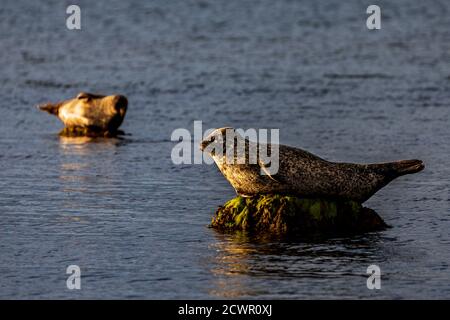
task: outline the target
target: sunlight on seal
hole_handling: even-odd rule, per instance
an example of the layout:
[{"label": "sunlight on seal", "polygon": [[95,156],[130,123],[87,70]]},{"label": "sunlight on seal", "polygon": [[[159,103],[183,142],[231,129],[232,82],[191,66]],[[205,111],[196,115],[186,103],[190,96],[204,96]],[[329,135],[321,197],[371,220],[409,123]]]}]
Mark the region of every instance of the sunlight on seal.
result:
[{"label": "sunlight on seal", "polygon": [[106,136],[104,137],[114,136],[123,133],[118,130],[124,119],[127,110],[128,102],[126,97],[121,95],[114,95],[106,96],[80,92],[76,98],[56,103],[48,103],[37,106],[40,110],[45,111],[58,117],[64,123],[65,127],[59,135],[66,136]]},{"label": "sunlight on seal", "polygon": [[[245,151],[244,155],[246,159],[251,159],[251,151],[263,149],[255,143],[244,138],[231,128],[220,128],[212,132],[206,139],[202,141],[200,147],[204,152],[208,152],[214,160],[222,173],[235,189],[238,195],[249,197],[264,194],[288,194],[303,197],[312,197],[350,200],[363,203],[379,190],[397,177],[418,172],[424,169],[424,163],[420,160],[405,160],[393,162],[369,164],[341,163],[331,162],[298,148],[282,145],[267,145],[266,150],[277,149],[279,156],[278,170],[276,174],[270,174],[266,168],[266,164],[258,159],[254,163],[247,161],[243,163],[238,160],[239,155],[234,154],[235,162],[230,164],[229,159],[225,159],[228,153],[226,149],[231,147],[225,136],[231,132],[238,140],[245,140]],[[267,174],[261,174],[262,170]]]}]

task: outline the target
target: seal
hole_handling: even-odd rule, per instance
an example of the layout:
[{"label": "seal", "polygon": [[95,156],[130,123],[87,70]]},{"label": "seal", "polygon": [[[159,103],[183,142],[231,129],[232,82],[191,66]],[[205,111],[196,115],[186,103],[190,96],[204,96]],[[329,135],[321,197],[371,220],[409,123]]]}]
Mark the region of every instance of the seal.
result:
[{"label": "seal", "polygon": [[121,95],[112,95],[106,96],[82,92],[75,98],[56,103],[48,103],[37,106],[40,110],[45,111],[58,117],[64,124],[66,128],[63,131],[63,133],[73,132],[90,134],[92,133],[102,135],[113,135],[119,133],[118,129],[124,119],[127,109],[128,102],[126,97]]},{"label": "seal", "polygon": [[[214,160],[221,172],[234,188],[237,194],[246,197],[265,194],[288,194],[311,198],[326,198],[352,200],[362,204],[379,190],[397,177],[418,172],[424,169],[424,163],[420,160],[405,160],[392,162],[369,164],[346,163],[330,162],[304,150],[298,148],[282,145],[260,144],[250,141],[238,133],[232,128],[221,128],[215,130],[201,142],[200,148],[203,152],[207,152]],[[278,170],[274,175],[267,171],[267,163],[262,161],[259,151],[265,146],[269,152],[278,149]],[[245,143],[245,161],[240,161],[239,156],[235,150],[232,161],[227,161],[227,148],[233,147],[226,141],[234,141],[234,147],[240,142]],[[249,152],[253,150],[257,152],[257,162],[251,162]],[[226,138],[231,134],[231,139]]]}]

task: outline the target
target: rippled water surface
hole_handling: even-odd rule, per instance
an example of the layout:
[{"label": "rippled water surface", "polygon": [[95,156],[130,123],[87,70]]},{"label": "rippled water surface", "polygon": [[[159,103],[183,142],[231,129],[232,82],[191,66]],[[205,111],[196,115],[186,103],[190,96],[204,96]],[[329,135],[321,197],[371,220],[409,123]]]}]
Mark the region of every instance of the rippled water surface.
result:
[{"label": "rippled water surface", "polygon": [[[0,16],[0,298],[431,298],[450,298],[449,174],[450,134],[450,4],[446,1],[377,1],[382,9],[382,30],[369,32],[365,25],[367,2],[361,1],[131,1],[79,1],[82,12],[82,31],[68,31],[65,26],[67,1],[14,1],[2,1]],[[428,167],[423,172],[398,179],[366,202],[392,226],[387,231],[348,238],[290,240],[250,239],[243,235],[222,235],[207,227],[216,208],[235,195],[233,190],[214,165],[173,165],[170,156],[174,143],[169,138],[175,128],[193,129],[193,120],[202,120],[205,128],[231,126],[238,128],[280,128],[281,142],[303,148],[335,161],[370,162],[412,158],[422,158]],[[122,139],[95,140],[59,138],[57,134],[62,127],[58,120],[33,108],[37,103],[74,97],[80,91],[125,94],[129,99],[129,110],[122,128],[129,134]],[[366,288],[366,268],[375,263],[382,269],[382,289],[374,292]],[[66,266],[78,264],[82,272],[82,290],[69,291],[66,287]]]}]

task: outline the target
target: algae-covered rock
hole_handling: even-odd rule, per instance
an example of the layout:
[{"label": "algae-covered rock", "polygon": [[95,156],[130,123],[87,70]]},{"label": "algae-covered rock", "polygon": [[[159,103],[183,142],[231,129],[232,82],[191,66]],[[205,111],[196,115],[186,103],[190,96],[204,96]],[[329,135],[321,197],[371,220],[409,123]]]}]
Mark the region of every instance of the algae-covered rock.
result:
[{"label": "algae-covered rock", "polygon": [[337,233],[356,233],[380,230],[388,227],[376,212],[353,201],[299,198],[294,196],[280,195],[261,195],[248,198],[238,196],[217,209],[216,213],[212,220],[211,227],[224,231],[234,231],[265,232],[279,234],[328,232]]}]

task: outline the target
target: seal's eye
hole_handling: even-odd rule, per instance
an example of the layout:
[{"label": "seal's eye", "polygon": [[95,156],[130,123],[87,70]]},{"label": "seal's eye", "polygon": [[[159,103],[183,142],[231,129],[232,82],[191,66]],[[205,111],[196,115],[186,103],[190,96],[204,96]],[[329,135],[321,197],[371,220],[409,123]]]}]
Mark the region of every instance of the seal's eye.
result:
[{"label": "seal's eye", "polygon": [[215,137],[214,136],[210,138],[209,142],[211,143],[215,141]]}]

